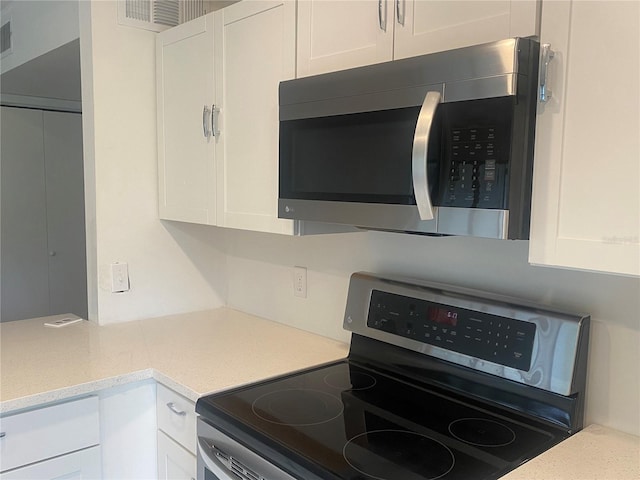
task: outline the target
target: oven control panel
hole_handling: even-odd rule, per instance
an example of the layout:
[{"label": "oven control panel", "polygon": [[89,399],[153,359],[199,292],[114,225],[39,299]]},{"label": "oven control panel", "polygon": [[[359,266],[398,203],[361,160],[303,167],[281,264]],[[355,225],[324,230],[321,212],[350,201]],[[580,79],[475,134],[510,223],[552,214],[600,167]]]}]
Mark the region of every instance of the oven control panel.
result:
[{"label": "oven control panel", "polygon": [[368,327],[400,336],[527,372],[530,370],[536,325],[532,323],[482,312],[440,304],[428,301],[377,290],[372,290],[367,323]]}]

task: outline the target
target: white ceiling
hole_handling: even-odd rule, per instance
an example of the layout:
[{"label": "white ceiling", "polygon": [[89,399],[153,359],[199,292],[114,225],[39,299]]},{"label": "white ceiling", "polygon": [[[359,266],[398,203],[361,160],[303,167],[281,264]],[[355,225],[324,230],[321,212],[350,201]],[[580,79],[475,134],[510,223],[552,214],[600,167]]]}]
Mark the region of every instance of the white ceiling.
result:
[{"label": "white ceiling", "polygon": [[49,98],[81,102],[80,59],[79,40],[77,39],[6,72],[0,76],[0,93],[5,94]]}]

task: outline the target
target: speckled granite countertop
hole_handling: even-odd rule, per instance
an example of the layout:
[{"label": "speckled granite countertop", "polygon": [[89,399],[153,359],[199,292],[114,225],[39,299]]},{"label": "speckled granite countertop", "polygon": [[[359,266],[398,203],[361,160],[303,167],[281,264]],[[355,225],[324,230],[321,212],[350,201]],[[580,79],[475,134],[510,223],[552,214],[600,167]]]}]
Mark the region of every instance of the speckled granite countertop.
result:
[{"label": "speckled granite countertop", "polygon": [[[342,358],[348,354],[348,345],[227,308],[177,315],[99,327],[86,321],[57,329],[43,327],[44,318],[19,321],[0,324],[0,414],[76,396],[127,383],[153,378],[194,401],[202,395]],[[624,480],[640,480],[640,438],[597,425],[592,425],[503,477],[507,480]]]},{"label": "speckled granite countertop", "polygon": [[0,324],[0,414],[152,377],[194,401],[202,395],[346,357],[349,348],[346,344],[227,308],[212,310],[102,326],[86,321],[59,328],[43,327],[44,322],[56,317],[30,319]]}]

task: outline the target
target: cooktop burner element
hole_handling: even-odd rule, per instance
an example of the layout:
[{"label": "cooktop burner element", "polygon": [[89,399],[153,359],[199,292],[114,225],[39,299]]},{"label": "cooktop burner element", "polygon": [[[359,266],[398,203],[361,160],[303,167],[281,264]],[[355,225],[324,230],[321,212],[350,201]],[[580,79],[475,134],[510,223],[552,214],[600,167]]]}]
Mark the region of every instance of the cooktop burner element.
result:
[{"label": "cooktop burner element", "polygon": [[288,389],[267,393],[257,398],[252,405],[253,412],[260,418],[269,422],[282,425],[299,426],[317,425],[331,420],[342,414],[344,408],[341,400],[330,394],[320,391],[305,389]]},{"label": "cooktop burner element", "polygon": [[[431,284],[412,284],[361,273],[352,275],[343,326],[352,332],[349,358],[200,398],[197,403],[200,454],[198,480],[237,478],[238,461],[257,478],[299,480],[495,480],[582,428],[586,372],[589,317],[562,313],[489,294]],[[211,477],[202,474],[204,468],[214,473]]]},{"label": "cooktop burner element", "polygon": [[371,478],[378,480],[434,480],[442,477],[454,468],[455,461],[454,456],[450,449],[440,442],[424,435],[412,432],[397,430],[379,430],[360,434],[351,439],[344,447],[343,454],[347,462],[356,470]]},{"label": "cooktop burner element", "polygon": [[456,438],[462,441],[473,445],[485,447],[500,447],[508,445],[515,441],[516,435],[512,429],[503,424],[493,420],[477,418],[463,418],[452,422],[449,426],[449,432]]},{"label": "cooktop burner element", "polygon": [[347,376],[342,372],[333,372],[324,377],[324,382],[329,386],[338,389],[341,391],[346,390],[363,390],[374,387],[377,381],[374,377],[368,374],[359,372],[352,372]]}]

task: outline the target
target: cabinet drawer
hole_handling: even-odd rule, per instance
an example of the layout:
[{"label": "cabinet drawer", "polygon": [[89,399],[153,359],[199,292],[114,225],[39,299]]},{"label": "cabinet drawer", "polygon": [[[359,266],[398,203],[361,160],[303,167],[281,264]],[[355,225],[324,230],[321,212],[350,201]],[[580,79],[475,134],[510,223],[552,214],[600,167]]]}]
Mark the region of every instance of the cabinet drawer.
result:
[{"label": "cabinet drawer", "polygon": [[157,406],[158,428],[171,437],[194,455],[196,451],[196,425],[195,404],[186,398],[167,388],[160,384],[157,385]]},{"label": "cabinet drawer", "polygon": [[0,440],[0,471],[4,471],[24,465],[99,444],[99,413],[98,398],[94,396],[7,416],[0,418],[0,430],[4,435]]},{"label": "cabinet drawer", "polygon": [[80,451],[72,453],[13,470],[6,473],[0,474],[0,480],[45,480],[49,479],[54,480],[68,479],[79,480],[96,480],[101,478],[101,462],[100,445]]}]

